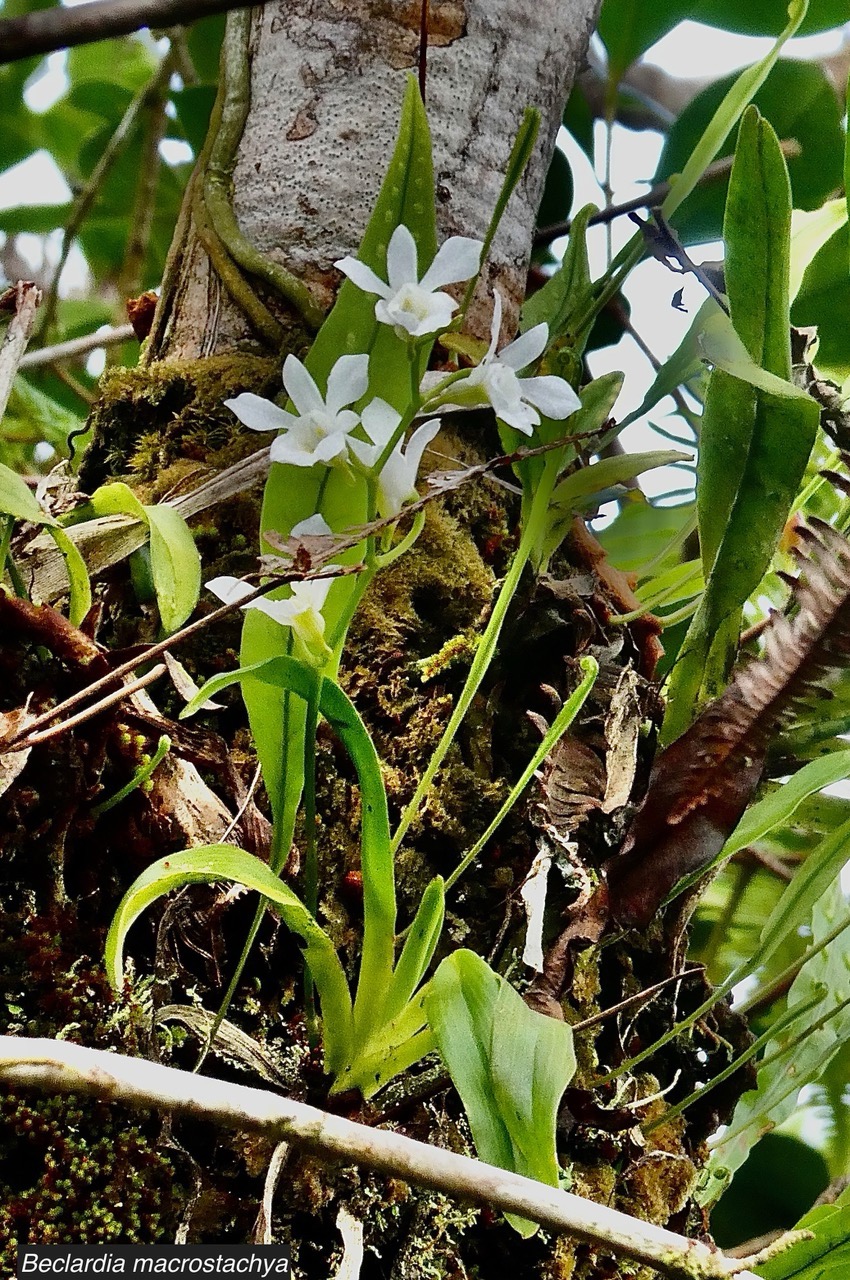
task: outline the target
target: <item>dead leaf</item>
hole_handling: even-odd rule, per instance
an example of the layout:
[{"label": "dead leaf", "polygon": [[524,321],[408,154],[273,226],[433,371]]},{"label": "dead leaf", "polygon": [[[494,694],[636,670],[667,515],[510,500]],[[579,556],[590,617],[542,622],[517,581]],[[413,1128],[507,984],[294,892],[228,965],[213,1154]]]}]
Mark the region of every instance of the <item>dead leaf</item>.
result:
[{"label": "dead leaf", "polygon": [[[0,795],[4,794],[23,771],[31,751],[31,747],[17,750],[10,750],[0,755]],[[10,741],[22,735],[36,718],[25,706],[5,713],[0,713],[0,751],[4,741]]]},{"label": "dead leaf", "polygon": [[759,783],[770,739],[802,703],[823,691],[832,674],[845,669],[850,648],[850,542],[830,526],[815,519],[797,529],[794,553],[801,570],[789,606],[794,612],[774,615],[764,633],[764,655],[743,664],[724,693],[704,710],[691,727],[656,759],[644,802],[636,815],[621,852],[606,864],[612,915],[621,925],[644,927],[677,883],[711,863],[740,819]]}]

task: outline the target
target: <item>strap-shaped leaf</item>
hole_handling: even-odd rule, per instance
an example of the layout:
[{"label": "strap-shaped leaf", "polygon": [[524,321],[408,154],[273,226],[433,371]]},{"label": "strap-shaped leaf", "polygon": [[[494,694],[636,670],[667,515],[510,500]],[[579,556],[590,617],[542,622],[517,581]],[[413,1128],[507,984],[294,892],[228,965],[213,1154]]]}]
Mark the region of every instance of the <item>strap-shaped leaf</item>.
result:
[{"label": "strap-shaped leaf", "polygon": [[[332,680],[322,680],[318,701],[319,711],[339,737],[356,767],[361,794],[361,860],[364,900],[364,936],[355,1012],[356,1043],[362,1044],[384,1017],[383,1001],[386,997],[393,969],[396,910],[393,860],[391,850],[386,795],[377,754],[368,732],[351,700]],[[181,718],[193,714],[210,696],[235,683],[271,686],[297,696],[302,705],[314,696],[316,670],[293,658],[282,655],[209,679],[182,711]]]},{"label": "strap-shaped leaf", "polygon": [[[43,526],[48,534],[53,538],[64,559],[69,580],[69,620],[78,626],[91,607],[91,592],[89,576],[83,559],[78,549],[53,518],[43,511],[34,494],[20,476],[5,465],[0,464],[0,515],[6,515],[15,520],[23,520]],[[0,575],[5,566],[0,563]]]},{"label": "strap-shaped leaf", "polygon": [[[570,1026],[530,1010],[516,991],[473,952],[463,949],[444,959],[428,986],[425,1003],[429,1024],[463,1103],[480,1159],[556,1187],[558,1180],[555,1133],[557,1111],[563,1092],[576,1070]],[[536,1225],[511,1215],[508,1220],[525,1237],[537,1231]]]},{"label": "strap-shaped leaf", "polygon": [[258,892],[275,903],[285,924],[305,942],[305,959],[318,989],[322,1007],[325,1066],[328,1073],[337,1074],[349,1059],[352,1041],[352,1009],[346,978],[332,942],[293,892],[261,861],[253,855],[229,845],[217,844],[193,849],[161,859],[140,875],[124,896],[111,925],[106,946],[106,967],[113,989],[120,993],[124,980],[124,944],[131,926],[145,910],[166,893],[190,883],[210,883],[221,881],[243,885]]},{"label": "strap-shaped leaf", "polygon": [[150,540],[151,570],[162,626],[167,633],[177,630],[193,612],[199,597],[201,582],[201,566],[199,553],[187,524],[175,509],[165,504],[143,505],[134,492],[123,482],[114,482],[101,487],[92,495],[91,506],[96,516],[127,515],[137,518],[148,528]]},{"label": "strap-shaped leaf", "polygon": [[790,187],[784,158],[774,131],[752,106],[743,116],[729,188],[724,229],[727,250],[726,275],[731,317],[739,343],[716,340],[718,366],[711,375],[701,427],[697,506],[707,589],[684,641],[671,680],[664,738],[668,742],[683,732],[701,704],[722,691],[735,655],[741,608],[767,571],[800,485],[815,437],[820,413],[813,399],[790,391],[789,266],[791,218]]}]

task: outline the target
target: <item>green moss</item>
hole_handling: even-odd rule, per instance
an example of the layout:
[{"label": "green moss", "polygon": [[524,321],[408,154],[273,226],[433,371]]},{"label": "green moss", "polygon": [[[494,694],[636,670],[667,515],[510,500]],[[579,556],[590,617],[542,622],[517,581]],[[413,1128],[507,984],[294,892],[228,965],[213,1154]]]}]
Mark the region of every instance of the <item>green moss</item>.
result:
[{"label": "green moss", "polygon": [[136,490],[149,501],[156,501],[201,471],[218,471],[258,449],[257,436],[241,426],[223,401],[246,390],[272,397],[280,391],[280,360],[239,353],[191,361],[167,361],[144,368],[109,368],[101,380],[100,397],[89,420],[94,433],[80,469],[80,486],[89,493],[112,476],[130,477]]}]

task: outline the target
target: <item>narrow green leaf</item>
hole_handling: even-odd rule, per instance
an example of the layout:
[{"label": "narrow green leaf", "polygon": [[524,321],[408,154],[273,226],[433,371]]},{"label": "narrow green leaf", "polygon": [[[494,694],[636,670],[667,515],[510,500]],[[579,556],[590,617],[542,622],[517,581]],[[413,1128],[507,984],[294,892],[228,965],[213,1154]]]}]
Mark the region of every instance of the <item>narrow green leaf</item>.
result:
[{"label": "narrow green leaf", "polygon": [[[319,695],[319,711],[339,737],[356,767],[361,794],[361,859],[364,899],[364,934],[355,1010],[355,1031],[358,1045],[365,1043],[375,1025],[384,1018],[383,1001],[387,997],[393,969],[396,910],[394,870],[390,839],[386,795],[378,757],[370,737],[354,705],[335,682],[323,679]],[[296,695],[304,703],[310,698],[316,671],[293,658],[281,655],[209,679],[181,712],[181,719],[195,713],[206,700],[232,684],[253,682],[264,687],[267,700],[269,686]]]},{"label": "narrow green leaf", "polygon": [[191,615],[198,601],[201,585],[201,560],[193,537],[185,520],[174,508],[164,504],[145,505],[144,510],[150,532],[151,568],[161,622],[164,630],[169,633],[176,631]]},{"label": "narrow green leaf", "polygon": [[847,861],[850,848],[850,820],[824,838],[810,853],[784,892],[761,932],[757,962],[765,964],[782,943],[784,938],[809,922],[813,907],[837,877]]},{"label": "narrow green leaf", "polygon": [[697,496],[701,548],[707,587],[672,672],[663,737],[668,743],[685,729],[704,702],[723,690],[735,654],[742,607],[767,571],[800,485],[817,431],[819,412],[815,401],[790,389],[791,365],[788,292],[791,207],[786,165],[774,131],[751,107],[742,120],[730,183],[724,230],[727,252],[726,278],[733,331],[719,310],[704,316],[702,343],[718,361],[709,382],[701,428]]},{"label": "narrow green leaf", "polygon": [[90,504],[95,516],[128,515],[138,518],[149,529],[152,577],[162,624],[166,632],[176,631],[193,612],[199,596],[201,583],[201,562],[194,540],[185,521],[175,509],[165,504],[143,505],[134,492],[123,482],[112,482],[99,488],[91,497]]},{"label": "narrow green leaf", "polygon": [[715,113],[699,143],[690,156],[680,175],[672,180],[670,191],[662,206],[662,214],[668,221],[698,183],[708,165],[716,158],[723,144],[754,95],[774,66],[785,43],[796,34],[808,10],[808,0],[791,0],[788,6],[788,23],[765,58],[753,66],[744,70],[731,87]]},{"label": "narrow green leaf", "polygon": [[[570,1026],[530,1010],[516,991],[473,952],[463,949],[444,959],[430,983],[425,1000],[428,1020],[464,1106],[480,1159],[556,1187],[558,1180],[555,1132],[557,1111],[563,1092],[576,1070]],[[535,1234],[536,1225],[510,1215],[508,1220],[524,1236]]]},{"label": "narrow green leaf", "polygon": [[40,524],[45,522],[48,518],[37,501],[34,494],[22,477],[5,465],[0,464],[0,513],[11,516],[17,520],[23,520]]},{"label": "narrow green leaf", "polygon": [[587,244],[587,229],[590,216],[597,211],[596,206],[587,204],[572,219],[567,248],[559,268],[543,287],[529,297],[522,308],[520,328],[524,332],[540,323],[548,324],[550,341],[563,332],[591,283]]},{"label": "narrow green leaf", "polygon": [[651,470],[678,462],[692,460],[692,455],[677,450],[661,450],[641,453],[619,455],[602,459],[576,471],[556,486],[552,496],[552,504],[571,509],[571,504],[579,498],[595,493],[612,485],[619,484]]},{"label": "narrow green leaf", "polygon": [[413,996],[422,980],[433,957],[443,926],[445,910],[445,885],[442,877],[436,877],[426,888],[395,968],[384,1011],[385,1019],[392,1020]]},{"label": "narrow green leaf", "polygon": [[96,517],[111,515],[129,515],[141,520],[146,526],[148,522],[144,506],[129,486],[122,482],[112,482],[99,487],[89,500],[89,506]]},{"label": "narrow green leaf", "polygon": [[78,627],[91,608],[92,596],[89,576],[84,559],[76,545],[62,528],[50,521],[45,521],[46,532],[52,537],[64,559],[69,581],[69,621]]},{"label": "narrow green leaf", "polygon": [[56,543],[64,558],[69,580],[69,619],[75,626],[79,625],[91,607],[91,591],[89,577],[83,558],[75,545],[54,520],[43,511],[34,494],[20,476],[4,465],[0,463],[0,514],[8,515],[15,519],[28,521],[43,526]]},{"label": "narrow green leaf", "polygon": [[213,883],[219,881],[240,884],[261,894],[275,903],[285,924],[304,941],[305,960],[316,983],[322,1004],[325,1066],[328,1073],[337,1074],[349,1059],[352,1040],[352,1017],[351,1002],[344,972],[331,941],[292,891],[257,857],[232,846],[221,844],[196,848],[161,859],[145,870],[124,896],[111,925],[106,946],[105,961],[110,983],[117,994],[124,988],[124,946],[129,929],[145,910],[166,893],[190,883]]},{"label": "narrow green leaf", "polygon": [[779,376],[758,364],[750,355],[729,317],[716,305],[713,310],[706,312],[701,332],[698,336],[698,345],[702,356],[715,367],[739,381],[780,400],[786,399],[797,400],[811,406],[812,401],[807,392],[785,377]]},{"label": "narrow green leaf", "polygon": [[819,252],[838,230],[847,224],[848,216],[848,199],[837,198],[828,201],[811,213],[795,208],[792,214],[792,228],[790,252],[790,274],[789,289],[791,302],[795,300],[799,292],[807,270]]}]

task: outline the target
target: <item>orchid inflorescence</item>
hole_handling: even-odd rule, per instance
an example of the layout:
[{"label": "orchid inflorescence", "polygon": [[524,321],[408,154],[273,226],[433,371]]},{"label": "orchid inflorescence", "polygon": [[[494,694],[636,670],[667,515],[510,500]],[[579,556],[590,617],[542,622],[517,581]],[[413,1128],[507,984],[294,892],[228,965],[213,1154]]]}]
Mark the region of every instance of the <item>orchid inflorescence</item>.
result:
[{"label": "orchid inflorescence", "polygon": [[[368,354],[342,354],[330,370],[324,396],[303,362],[288,354],[281,375],[293,412],[248,391],[224,403],[251,430],[279,432],[270,449],[271,462],[305,468],[322,466],[368,477],[373,486],[373,513],[386,520],[400,515],[406,503],[417,498],[416,480],[423,453],[441,428],[439,416],[431,416],[405,440],[406,430],[415,416],[428,415],[443,405],[489,405],[501,423],[530,437],[543,416],[560,422],[581,407],[577,394],[564,379],[552,375],[520,377],[520,372],[540,359],[548,343],[548,326],[540,323],[496,353],[504,304],[495,290],[490,346],[477,367],[448,375],[424,397],[420,391],[403,415],[379,396],[356,408],[370,390],[370,362]],[[449,326],[459,305],[441,286],[467,281],[479,270],[483,242],[465,237],[447,238],[420,279],[416,243],[410,230],[402,224],[394,230],[387,248],[386,282],[364,263],[348,255],[334,264],[362,291],[376,295],[375,317],[407,342],[413,360],[418,346]],[[329,589],[329,580],[293,584],[288,599],[257,598],[244,607],[257,608],[291,631],[314,661],[328,657],[321,612]],[[239,579],[219,576],[206,586],[228,604],[251,592]],[[319,512],[292,528],[292,535],[332,532]]]}]

